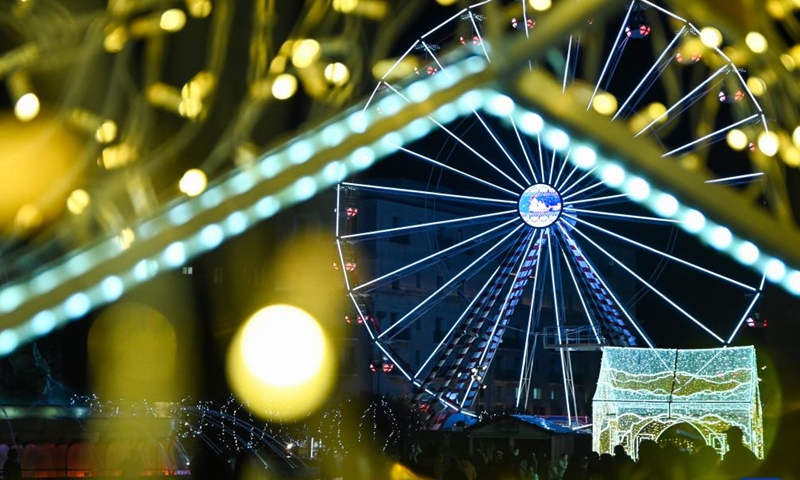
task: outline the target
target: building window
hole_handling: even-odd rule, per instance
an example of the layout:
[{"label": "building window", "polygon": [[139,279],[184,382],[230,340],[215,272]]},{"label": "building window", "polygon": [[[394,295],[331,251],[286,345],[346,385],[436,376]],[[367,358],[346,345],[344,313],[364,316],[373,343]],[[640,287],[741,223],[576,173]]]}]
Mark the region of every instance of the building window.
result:
[{"label": "building window", "polygon": [[558,397],[556,387],[552,387],[550,390],[550,400],[557,400]]},{"label": "building window", "polygon": [[534,400],[540,400],[542,397],[542,393],[541,388],[537,387],[533,387],[532,392],[532,396]]},{"label": "building window", "polygon": [[224,272],[222,267],[216,267],[214,268],[213,279],[213,283],[216,284],[222,284],[224,279],[224,275],[223,274]]},{"label": "building window", "polygon": [[193,273],[193,267],[189,266],[184,266],[182,269],[182,273],[185,275],[192,275]]},{"label": "building window", "polygon": [[441,317],[436,317],[435,320],[435,329],[433,333],[433,340],[438,342],[439,340],[440,342],[443,337],[444,333],[442,329],[443,318]]}]

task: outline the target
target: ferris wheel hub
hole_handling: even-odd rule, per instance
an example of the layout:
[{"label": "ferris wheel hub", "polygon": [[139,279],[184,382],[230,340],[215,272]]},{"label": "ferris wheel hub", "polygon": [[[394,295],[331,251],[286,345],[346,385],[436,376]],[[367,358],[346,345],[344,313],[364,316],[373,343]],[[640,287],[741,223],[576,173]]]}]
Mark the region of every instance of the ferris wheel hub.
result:
[{"label": "ferris wheel hub", "polygon": [[563,207],[563,201],[561,195],[558,190],[549,184],[541,183],[537,183],[527,188],[520,196],[518,203],[518,207],[519,215],[525,223],[535,228],[546,228],[553,224],[560,218]]}]

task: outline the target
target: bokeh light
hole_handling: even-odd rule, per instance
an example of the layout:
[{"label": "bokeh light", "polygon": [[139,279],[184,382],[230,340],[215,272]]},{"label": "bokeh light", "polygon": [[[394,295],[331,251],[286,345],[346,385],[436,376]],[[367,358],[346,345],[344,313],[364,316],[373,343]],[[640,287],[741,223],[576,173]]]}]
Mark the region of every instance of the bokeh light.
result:
[{"label": "bokeh light", "polygon": [[169,32],[176,32],[181,30],[185,26],[186,20],[186,15],[181,9],[170,9],[161,14],[159,25],[162,30]]},{"label": "bokeh light", "polygon": [[593,109],[602,115],[608,116],[614,114],[619,106],[616,98],[613,94],[606,92],[602,92],[595,96],[592,103]]},{"label": "bokeh light", "polygon": [[259,310],[240,328],[230,345],[227,358],[228,381],[235,395],[244,403],[249,405],[253,413],[273,420],[290,421],[301,417],[315,410],[326,398],[335,377],[336,362],[330,343],[320,325],[310,314],[296,307],[285,305],[274,305]]},{"label": "bokeh light", "polygon": [[15,104],[14,111],[16,117],[23,122],[27,122],[35,118],[40,113],[40,103],[38,97],[33,93],[28,92],[20,97]]},{"label": "bokeh light", "polygon": [[722,36],[721,32],[717,29],[712,27],[706,27],[701,30],[700,34],[700,38],[703,44],[710,48],[714,48],[719,47],[722,43]]},{"label": "bokeh light", "polygon": [[76,189],[71,193],[67,199],[67,207],[71,213],[78,215],[84,212],[89,205],[91,201],[90,195],[84,189]]},{"label": "bokeh light", "polygon": [[298,83],[296,78],[290,74],[280,74],[274,80],[271,91],[273,96],[277,99],[284,100],[293,96],[297,89]]},{"label": "bokeh light", "polygon": [[777,135],[773,132],[769,131],[765,131],[758,136],[757,143],[759,149],[764,155],[769,156],[773,156],[777,153],[779,145],[779,140]]},{"label": "bokeh light", "polygon": [[552,7],[552,0],[529,0],[529,4],[534,10],[541,11],[546,11]]},{"label": "bokeh light", "polygon": [[321,46],[316,40],[310,39],[303,39],[294,43],[292,50],[292,62],[295,67],[300,68],[305,68],[309,66],[314,62],[319,59],[321,52]]},{"label": "bokeh light", "polygon": [[738,129],[731,129],[726,136],[726,140],[729,146],[734,150],[740,151],[747,147],[748,143],[748,139],[746,134],[742,131]]},{"label": "bokeh light", "polygon": [[174,327],[162,313],[149,306],[136,303],[118,303],[108,308],[94,321],[87,340],[90,374],[94,392],[104,398],[140,400],[144,398],[152,398],[161,400],[179,398],[186,393],[182,382],[187,376],[177,370],[177,338]]},{"label": "bokeh light", "polygon": [[183,176],[179,182],[179,187],[180,191],[189,196],[193,197],[198,195],[204,191],[207,185],[207,178],[204,172],[199,169],[189,169]]},{"label": "bokeh light", "polygon": [[324,73],[326,80],[333,85],[340,86],[346,84],[350,78],[350,73],[346,65],[339,62],[335,62],[327,65],[325,68]]},{"label": "bokeh light", "polygon": [[754,32],[749,32],[746,36],[745,41],[750,50],[756,53],[764,53],[768,47],[768,43],[764,35],[758,32],[752,31]]},{"label": "bokeh light", "polygon": [[0,178],[0,231],[9,230],[16,218],[19,226],[32,226],[54,219],[66,206],[66,199],[80,181],[83,170],[79,162],[82,143],[64,122],[43,114],[26,123],[21,123],[12,114],[0,114],[0,150],[3,154],[0,163],[4,174]]}]

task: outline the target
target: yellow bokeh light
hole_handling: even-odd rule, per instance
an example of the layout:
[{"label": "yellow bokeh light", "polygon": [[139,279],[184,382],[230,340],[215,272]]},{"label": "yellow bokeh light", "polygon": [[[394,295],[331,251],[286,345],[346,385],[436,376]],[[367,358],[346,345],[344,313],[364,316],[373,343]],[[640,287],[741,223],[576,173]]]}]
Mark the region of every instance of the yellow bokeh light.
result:
[{"label": "yellow bokeh light", "polygon": [[792,141],[797,148],[800,148],[800,125],[793,130],[792,137]]},{"label": "yellow bokeh light", "polygon": [[129,34],[126,28],[122,26],[117,26],[111,25],[107,28],[107,32],[104,38],[103,45],[105,50],[110,53],[120,52],[124,47],[129,38]]},{"label": "yellow bokeh light", "polygon": [[24,204],[19,210],[14,219],[14,226],[19,229],[26,230],[35,228],[41,225],[43,220],[42,214],[39,208],[33,204]]},{"label": "yellow bokeh light", "polygon": [[349,13],[354,11],[358,7],[359,0],[333,0],[333,6],[334,10],[344,13]]},{"label": "yellow bokeh light", "polygon": [[529,4],[534,10],[541,11],[546,11],[552,7],[552,0],[529,0]]},{"label": "yellow bokeh light", "polygon": [[297,79],[292,74],[279,74],[274,81],[271,90],[272,94],[276,99],[283,100],[287,99],[293,96],[297,89],[298,85]]},{"label": "yellow bokeh light", "polygon": [[761,33],[753,31],[754,32],[749,32],[746,36],[745,41],[750,50],[756,53],[762,53],[766,51],[768,47],[768,43],[765,37]]},{"label": "yellow bokeh light", "polygon": [[35,118],[40,113],[40,103],[38,97],[33,93],[28,92],[20,97],[15,104],[14,111],[15,115],[20,121],[27,122]]},{"label": "yellow bokeh light", "polygon": [[[77,161],[83,150],[84,142],[64,117],[59,117],[43,112],[29,122],[21,122],[11,113],[0,113],[0,164],[4,172],[0,179],[0,233],[9,227],[27,225],[51,220],[65,210],[67,197],[82,181],[84,170]],[[30,209],[20,212],[25,204],[36,206],[36,214]]]},{"label": "yellow bokeh light", "polygon": [[647,114],[653,118],[657,118],[659,116],[664,114],[667,110],[666,106],[659,102],[654,102],[649,104],[647,108]]},{"label": "yellow bokeh light", "polygon": [[180,101],[178,108],[178,113],[182,116],[191,119],[195,119],[202,113],[203,109],[203,104],[201,100],[196,98],[185,98]]},{"label": "yellow bokeh light", "polygon": [[792,146],[785,150],[782,157],[786,165],[795,168],[800,167],[800,150]]},{"label": "yellow bokeh light", "polygon": [[784,53],[779,56],[780,60],[788,72],[789,71],[793,71],[796,67],[796,63],[793,57],[786,53]]},{"label": "yellow bokeh light", "polygon": [[84,212],[91,202],[91,197],[84,189],[76,189],[71,193],[67,199],[67,207],[71,213],[78,215]]},{"label": "yellow bokeh light", "polygon": [[436,2],[440,5],[445,6],[449,6],[455,4],[457,0],[436,0]]},{"label": "yellow bokeh light", "polygon": [[306,68],[319,59],[321,52],[321,46],[316,40],[310,39],[304,39],[294,43],[292,50],[292,54],[291,59],[294,66],[298,68]]},{"label": "yellow bokeh light", "polygon": [[714,48],[719,47],[722,43],[722,35],[720,31],[715,28],[711,27],[706,27],[701,30],[700,34],[700,38],[704,45],[710,48]]},{"label": "yellow bokeh light", "polygon": [[774,132],[766,131],[761,133],[758,137],[757,141],[757,145],[759,149],[764,155],[769,156],[773,156],[777,153],[779,145],[779,138]]},{"label": "yellow bokeh light", "polygon": [[208,16],[212,11],[212,4],[210,0],[187,0],[186,3],[187,9],[189,13],[192,17],[199,18],[204,18]]},{"label": "yellow bokeh light", "polygon": [[114,121],[110,120],[104,120],[97,129],[95,133],[95,137],[98,142],[103,143],[109,143],[113,141],[116,137],[118,129],[117,125]]},{"label": "yellow bokeh light", "polygon": [[93,323],[87,339],[89,362],[93,391],[105,398],[140,400],[144,398],[165,399],[177,398],[186,393],[179,383],[187,379],[177,371],[177,335],[172,324],[161,312],[147,305],[126,302],[115,304],[104,311]]},{"label": "yellow bokeh light", "polygon": [[417,57],[409,55],[399,60],[396,58],[390,58],[377,61],[372,68],[372,75],[376,78],[382,79],[388,82],[405,78],[414,73],[414,67],[419,68],[419,61]]},{"label": "yellow bokeh light", "polygon": [[180,191],[189,196],[193,197],[198,195],[204,191],[207,185],[207,178],[205,173],[199,169],[189,169],[182,177],[179,182],[179,187]]},{"label": "yellow bokeh light", "polygon": [[159,23],[160,28],[168,32],[176,32],[181,30],[185,26],[186,20],[186,15],[181,9],[169,9],[162,13]]},{"label": "yellow bokeh light", "polygon": [[754,95],[758,97],[763,96],[766,92],[767,87],[766,82],[762,79],[758,77],[753,76],[747,79],[747,85],[750,90]]},{"label": "yellow bokeh light", "polygon": [[593,98],[592,105],[593,109],[602,115],[608,116],[614,114],[618,107],[618,103],[616,97],[612,94],[605,92],[601,92]]},{"label": "yellow bokeh light", "polygon": [[271,419],[289,421],[302,417],[315,409],[325,400],[335,377],[335,357],[324,331],[311,315],[296,307],[285,305],[273,305],[260,310],[253,315],[236,334],[229,348],[227,359],[228,381],[233,391],[241,401],[249,405],[253,413]]},{"label": "yellow bokeh light", "polygon": [[748,139],[745,133],[738,129],[731,129],[726,136],[726,140],[729,146],[734,150],[740,151],[747,147],[748,143]]},{"label": "yellow bokeh light", "polygon": [[326,80],[332,84],[337,86],[341,86],[347,83],[350,77],[350,72],[346,65],[339,62],[335,62],[327,65],[325,68],[324,73]]}]

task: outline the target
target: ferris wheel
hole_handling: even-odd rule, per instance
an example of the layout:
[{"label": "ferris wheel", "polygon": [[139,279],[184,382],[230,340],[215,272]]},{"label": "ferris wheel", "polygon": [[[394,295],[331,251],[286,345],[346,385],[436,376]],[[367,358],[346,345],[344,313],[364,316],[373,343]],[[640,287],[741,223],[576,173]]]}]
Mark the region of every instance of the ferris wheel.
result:
[{"label": "ferris wheel", "polygon": [[[511,117],[501,121],[474,110],[471,115],[444,125],[431,117],[436,129],[422,141],[401,148],[367,180],[349,179],[338,185],[336,233],[340,268],[355,317],[368,333],[383,361],[371,367],[404,376],[421,406],[437,411],[458,411],[475,416],[476,398],[490,376],[500,349],[515,348],[520,352],[514,369],[516,409],[527,408],[537,348],[548,347],[558,352],[568,418],[577,411],[570,352],[607,346],[673,346],[675,339],[691,339],[691,345],[718,346],[731,344],[758,302],[764,279],[718,261],[713,249],[687,242],[680,231],[692,226],[653,216],[637,208],[628,197],[570,163],[570,142],[545,142],[537,135],[525,135]],[[747,154],[768,122],[745,76],[715,42],[714,31],[702,30],[653,2],[633,0],[606,26],[588,18],[582,31],[564,35],[566,48],[530,63],[530,68],[548,71],[566,91],[584,97],[587,107],[629,126],[632,137],[648,137],[662,146],[664,162],[703,162],[717,176],[707,188],[757,188],[764,174],[750,164]],[[492,1],[484,1],[461,10],[420,36],[381,78],[369,101],[393,95],[405,101],[408,81],[418,77],[449,74],[444,50],[467,47],[490,62],[503,52],[493,49],[484,32]],[[522,15],[507,22],[508,33],[533,38],[545,16],[523,4]],[[649,302],[650,315],[644,322],[637,307]],[[434,330],[434,340],[420,341],[418,332]],[[397,312],[377,312],[378,304]]]}]

